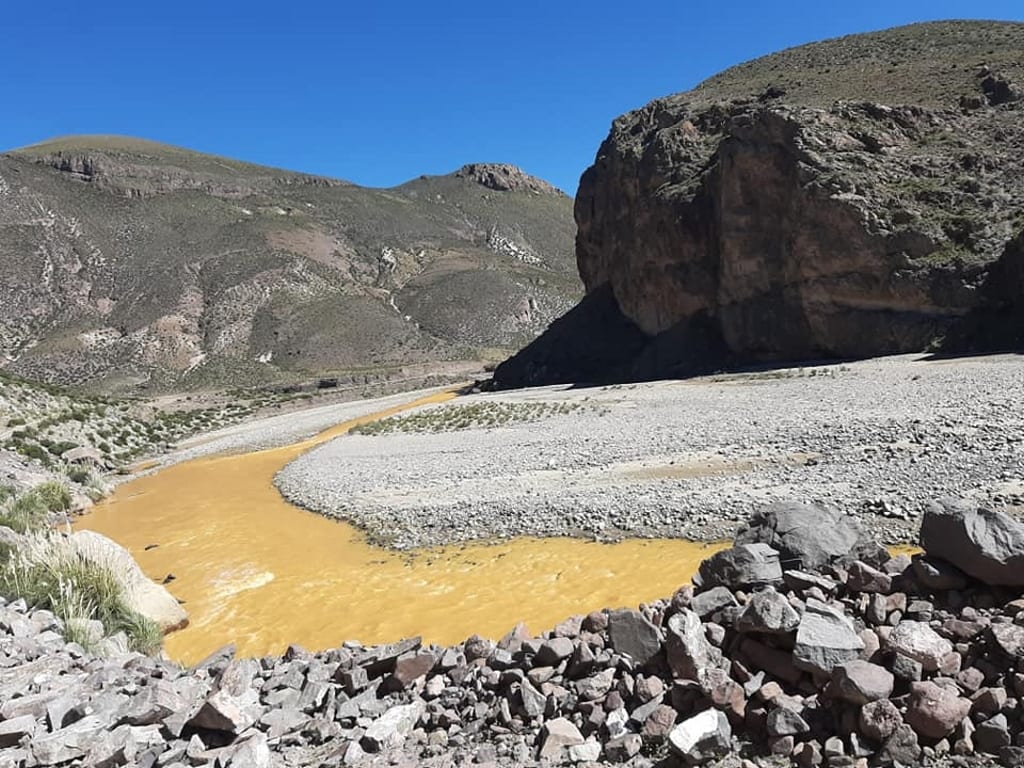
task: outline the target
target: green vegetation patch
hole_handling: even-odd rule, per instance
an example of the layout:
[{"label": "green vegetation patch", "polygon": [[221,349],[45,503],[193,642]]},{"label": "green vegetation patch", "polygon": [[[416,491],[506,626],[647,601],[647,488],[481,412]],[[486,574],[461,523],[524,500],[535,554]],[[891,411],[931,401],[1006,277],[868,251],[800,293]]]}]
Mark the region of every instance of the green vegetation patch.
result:
[{"label": "green vegetation patch", "polygon": [[386,418],[356,426],[350,430],[350,434],[377,435],[397,433],[432,433],[500,427],[513,424],[534,422],[557,415],[570,413],[585,406],[581,403],[560,403],[538,402],[532,403],[486,402],[462,405],[453,405],[429,409],[405,415]]}]

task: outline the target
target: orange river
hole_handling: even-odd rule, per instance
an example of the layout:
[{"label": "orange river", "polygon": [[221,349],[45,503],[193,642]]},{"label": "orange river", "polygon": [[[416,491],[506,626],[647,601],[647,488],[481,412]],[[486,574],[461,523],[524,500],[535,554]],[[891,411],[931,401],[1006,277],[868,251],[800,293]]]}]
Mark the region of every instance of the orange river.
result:
[{"label": "orange river", "polygon": [[375,644],[421,634],[427,642],[451,644],[476,633],[497,638],[522,620],[537,634],[571,615],[606,607],[630,606],[671,594],[690,579],[700,561],[721,547],[678,540],[633,540],[610,545],[569,538],[507,540],[499,543],[450,546],[400,554],[370,545],[356,528],[291,506],[275,489],[272,479],[281,468],[312,447],[342,435],[354,425],[455,396],[444,392],[339,425],[301,443],[275,449],[192,460],[125,483],[77,524],[113,538],[129,549],[152,579],[174,576],[168,587],[190,613],[190,626],[167,637],[166,650],[173,659],[189,664],[234,641],[243,655],[256,656],[282,652],[290,642],[315,650],[338,646],[347,639]]}]

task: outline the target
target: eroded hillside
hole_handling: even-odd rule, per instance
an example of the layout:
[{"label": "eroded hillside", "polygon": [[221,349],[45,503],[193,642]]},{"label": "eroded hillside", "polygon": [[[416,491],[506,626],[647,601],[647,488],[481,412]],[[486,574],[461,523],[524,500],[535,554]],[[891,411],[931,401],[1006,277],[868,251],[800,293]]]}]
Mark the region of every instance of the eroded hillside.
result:
[{"label": "eroded hillside", "polygon": [[116,390],[255,384],[327,373],[377,369],[435,361],[491,358],[528,341],[572,303],[578,291],[572,260],[571,198],[509,165],[470,165],[449,176],[423,177],[392,189],[370,189],[335,180],[266,168],[141,140],[112,137],[77,137],[51,141],[0,156],[0,354],[7,369],[42,380]]}]

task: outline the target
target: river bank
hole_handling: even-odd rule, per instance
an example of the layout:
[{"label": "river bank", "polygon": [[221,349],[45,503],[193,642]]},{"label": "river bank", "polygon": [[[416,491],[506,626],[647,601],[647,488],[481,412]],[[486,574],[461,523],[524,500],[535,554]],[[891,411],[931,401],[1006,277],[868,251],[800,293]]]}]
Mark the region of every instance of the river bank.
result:
[{"label": "river bank", "polygon": [[[876,538],[889,544],[913,542],[925,500],[946,492],[994,502],[1024,503],[1024,415],[1019,406],[1024,387],[1024,370],[1017,355],[940,361],[908,356],[688,380],[593,388],[554,387],[473,395],[430,408],[438,414],[384,434],[346,435],[305,454],[278,474],[275,484],[291,502],[322,514],[352,522],[382,545],[402,549],[517,536],[575,536],[603,541],[639,537],[714,540],[729,539],[754,506],[779,499],[819,501],[857,516]],[[540,404],[548,409],[538,421],[464,427],[443,416],[448,409],[523,409]]]}]

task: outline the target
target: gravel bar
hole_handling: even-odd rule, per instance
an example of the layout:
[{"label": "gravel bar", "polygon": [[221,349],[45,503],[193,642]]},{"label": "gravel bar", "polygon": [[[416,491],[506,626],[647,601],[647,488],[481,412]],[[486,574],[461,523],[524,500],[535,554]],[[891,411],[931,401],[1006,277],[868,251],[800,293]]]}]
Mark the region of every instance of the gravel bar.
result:
[{"label": "gravel bar", "polygon": [[925,503],[945,495],[968,496],[999,504],[1024,505],[1024,360],[1016,355],[938,361],[912,356],[687,380],[588,388],[554,387],[466,396],[453,404],[491,402],[577,402],[581,408],[532,423],[444,432],[343,436],[301,457],[278,474],[277,486],[290,501],[308,509],[356,523],[378,542],[398,549],[527,535],[574,535],[606,540],[628,537],[680,537],[709,541],[730,536],[755,507],[775,499],[817,501],[858,515],[874,534],[889,543],[912,541]]}]

